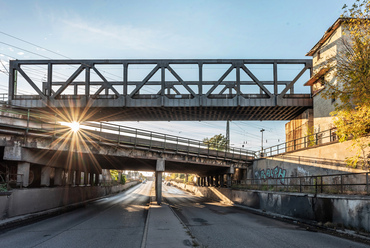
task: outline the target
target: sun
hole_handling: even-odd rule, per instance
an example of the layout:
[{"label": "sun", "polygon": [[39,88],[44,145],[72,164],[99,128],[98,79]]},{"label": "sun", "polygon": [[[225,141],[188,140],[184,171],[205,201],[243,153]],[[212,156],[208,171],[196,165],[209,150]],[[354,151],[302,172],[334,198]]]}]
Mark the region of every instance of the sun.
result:
[{"label": "sun", "polygon": [[77,132],[80,130],[80,124],[81,123],[74,121],[70,123],[66,122],[61,122],[61,125],[64,125],[70,127],[72,132],[76,133]]}]

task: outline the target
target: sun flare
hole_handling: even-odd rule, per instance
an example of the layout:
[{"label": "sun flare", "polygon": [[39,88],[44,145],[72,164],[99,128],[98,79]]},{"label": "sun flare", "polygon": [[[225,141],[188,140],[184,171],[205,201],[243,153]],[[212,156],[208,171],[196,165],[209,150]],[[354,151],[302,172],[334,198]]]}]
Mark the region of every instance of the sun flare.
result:
[{"label": "sun flare", "polygon": [[75,122],[70,123],[66,122],[61,122],[61,125],[63,125],[67,126],[71,128],[71,132],[72,131],[75,133],[79,131],[80,130],[80,126],[79,122],[73,121]]}]

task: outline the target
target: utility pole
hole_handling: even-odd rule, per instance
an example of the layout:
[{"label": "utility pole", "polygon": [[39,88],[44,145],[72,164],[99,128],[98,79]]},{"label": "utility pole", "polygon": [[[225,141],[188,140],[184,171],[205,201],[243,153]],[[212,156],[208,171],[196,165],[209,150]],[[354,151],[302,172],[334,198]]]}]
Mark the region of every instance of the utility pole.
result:
[{"label": "utility pole", "polygon": [[260,131],[262,135],[261,138],[261,157],[263,157],[264,156],[263,151],[263,133],[265,130],[266,129],[261,129]]},{"label": "utility pole", "polygon": [[231,121],[227,120],[226,131],[226,151],[229,151],[230,145],[230,129],[229,122]]}]

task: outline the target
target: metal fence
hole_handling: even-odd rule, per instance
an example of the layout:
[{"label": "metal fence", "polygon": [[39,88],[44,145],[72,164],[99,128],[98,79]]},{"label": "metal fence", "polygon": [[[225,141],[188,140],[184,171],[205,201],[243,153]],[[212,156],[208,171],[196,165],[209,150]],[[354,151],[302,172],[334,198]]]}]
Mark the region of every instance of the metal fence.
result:
[{"label": "metal fence", "polygon": [[290,177],[268,178],[257,178],[238,181],[233,181],[233,188],[251,190],[259,190],[283,192],[293,192],[317,194],[321,193],[328,194],[363,194],[370,195],[369,172],[365,172],[363,173],[350,173],[342,174],[320,175],[310,176]]},{"label": "metal fence", "polygon": [[268,157],[273,156],[284,153],[317,146],[325,144],[333,143],[338,141],[338,137],[336,134],[336,129],[335,128],[326,130],[322,132],[315,133],[304,137],[273,146],[265,148],[261,151],[257,152],[257,157]]}]

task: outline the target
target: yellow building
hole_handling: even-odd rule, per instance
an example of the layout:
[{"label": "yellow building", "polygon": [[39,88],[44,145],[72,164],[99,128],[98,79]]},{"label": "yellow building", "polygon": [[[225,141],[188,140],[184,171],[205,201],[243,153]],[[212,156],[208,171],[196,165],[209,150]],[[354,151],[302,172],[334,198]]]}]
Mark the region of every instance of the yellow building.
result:
[{"label": "yellow building", "polygon": [[[313,76],[304,85],[311,87],[311,93],[313,97],[313,110],[308,110],[293,120],[286,124],[286,141],[288,142],[295,139],[299,139],[310,134],[319,134],[314,138],[318,137],[318,143],[332,141],[327,139],[333,139],[334,136],[329,134],[331,129],[335,128],[330,112],[335,111],[335,105],[333,105],[339,101],[336,99],[325,99],[322,97],[322,93],[325,89],[325,84],[329,82],[333,84],[337,84],[333,69],[329,69],[330,65],[335,64],[338,53],[344,48],[344,40],[349,37],[346,34],[346,27],[344,18],[339,18],[334,23],[324,34],[314,47],[305,56],[312,56],[313,62]],[[329,137],[325,139],[321,139],[322,135]],[[304,147],[295,147],[299,149]],[[323,134],[324,131],[328,131]]]}]

